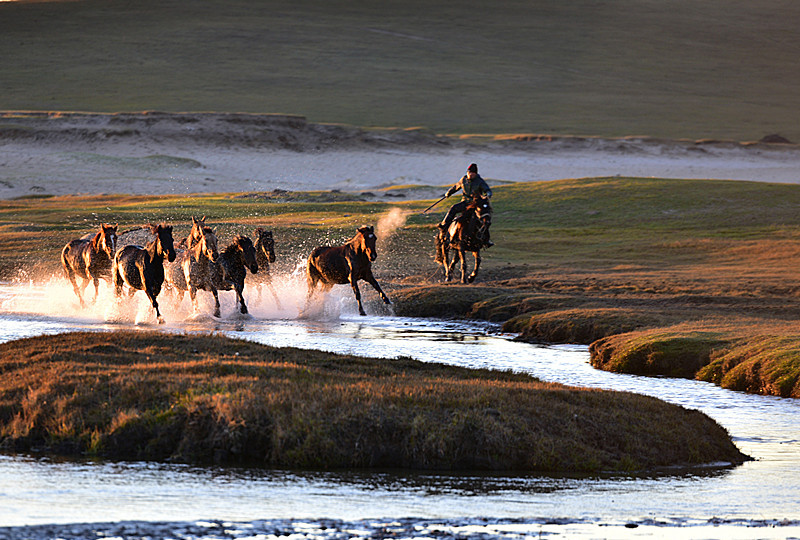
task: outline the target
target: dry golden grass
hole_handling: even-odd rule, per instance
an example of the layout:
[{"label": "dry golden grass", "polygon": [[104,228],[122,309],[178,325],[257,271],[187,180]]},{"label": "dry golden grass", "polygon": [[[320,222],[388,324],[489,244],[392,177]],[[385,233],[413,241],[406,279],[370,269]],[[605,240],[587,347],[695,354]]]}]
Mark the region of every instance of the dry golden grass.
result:
[{"label": "dry golden grass", "polygon": [[292,349],[278,349],[223,337],[139,332],[67,334],[26,339],[0,345],[0,433],[3,448],[120,458],[251,464],[286,467],[400,467],[422,469],[463,469],[565,471],[629,470],[722,461],[738,463],[745,459],[722,428],[703,414],[636,394],[570,388],[541,382],[524,375],[432,365],[407,359],[377,360]]}]

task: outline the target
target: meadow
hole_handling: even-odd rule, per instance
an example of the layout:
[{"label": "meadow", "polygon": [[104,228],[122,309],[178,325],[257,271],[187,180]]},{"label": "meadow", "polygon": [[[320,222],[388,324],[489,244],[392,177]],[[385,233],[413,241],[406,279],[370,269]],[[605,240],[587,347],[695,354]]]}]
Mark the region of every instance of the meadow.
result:
[{"label": "meadow", "polygon": [[316,245],[344,242],[362,224],[377,224],[391,212],[404,218],[379,244],[375,274],[394,302],[397,315],[470,317],[499,322],[526,341],[591,344],[593,364],[604,369],[644,374],[702,378],[732,389],[790,397],[800,397],[800,365],[796,321],[800,313],[797,259],[800,253],[800,223],[795,210],[800,201],[800,189],[793,185],[744,182],[626,178],[596,178],[496,186],[493,237],[497,245],[484,253],[484,263],[475,285],[443,284],[441,270],[433,261],[434,226],[440,214],[420,214],[432,200],[382,202],[344,193],[294,193],[275,198],[233,194],[210,194],[191,196],[107,196],[26,198],[0,202],[0,274],[5,278],[41,279],[59,272],[59,250],[69,239],[82,235],[103,222],[120,223],[120,231],[149,222],[166,221],[176,225],[176,238],[188,233],[191,216],[206,215],[224,241],[239,233],[250,234],[257,225],[273,229],[276,239],[277,271],[291,271]]}]

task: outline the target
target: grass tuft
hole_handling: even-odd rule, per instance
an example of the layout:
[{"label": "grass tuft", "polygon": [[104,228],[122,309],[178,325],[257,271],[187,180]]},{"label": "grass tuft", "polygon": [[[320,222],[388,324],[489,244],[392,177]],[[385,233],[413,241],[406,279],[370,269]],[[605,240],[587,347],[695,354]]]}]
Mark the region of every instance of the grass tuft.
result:
[{"label": "grass tuft", "polygon": [[736,464],[746,460],[721,427],[705,415],[643,396],[627,393],[575,389],[541,382],[526,375],[430,364],[407,359],[379,360],[293,349],[279,349],[212,335],[176,335],[142,332],[65,334],[25,339],[0,345],[0,438],[5,449],[115,458],[307,468],[401,468],[457,470],[624,471],[725,461]]}]

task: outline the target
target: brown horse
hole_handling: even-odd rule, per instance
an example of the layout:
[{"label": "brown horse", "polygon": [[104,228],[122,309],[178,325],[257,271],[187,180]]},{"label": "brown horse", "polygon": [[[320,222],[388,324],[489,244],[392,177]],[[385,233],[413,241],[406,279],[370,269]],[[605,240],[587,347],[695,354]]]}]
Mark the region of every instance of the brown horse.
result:
[{"label": "brown horse", "polygon": [[[91,280],[94,284],[95,294],[93,301],[97,301],[99,280],[101,278],[110,279],[116,247],[118,226],[103,223],[96,234],[79,239],[72,240],[63,247],[61,254],[61,261],[66,277],[70,281],[82,307],[86,305],[81,293],[85,290]],[[77,286],[76,277],[80,277],[83,281],[81,289]]]},{"label": "brown horse", "polygon": [[261,300],[262,289],[263,285],[268,286],[275,300],[277,308],[281,309],[281,303],[274,286],[272,282],[272,277],[270,273],[270,263],[274,263],[276,259],[274,248],[275,245],[272,231],[267,231],[260,227],[254,231],[256,236],[255,248],[256,254],[256,261],[260,271],[255,280],[258,292],[257,303]]},{"label": "brown horse", "polygon": [[359,227],[355,236],[343,246],[325,246],[317,247],[308,258],[307,269],[308,292],[306,306],[307,308],[315,291],[317,283],[321,283],[323,292],[329,291],[334,284],[345,284],[350,283],[356,298],[360,315],[366,315],[362,305],[361,296],[357,283],[359,279],[369,283],[379,293],[385,304],[391,303],[372,274],[371,265],[377,258],[376,243],[376,238],[373,227],[369,226]]},{"label": "brown horse", "polygon": [[[480,197],[470,202],[462,215],[451,223],[447,231],[439,230],[436,237],[436,249],[435,262],[443,266],[445,273],[445,280],[450,282],[457,259],[454,255],[451,263],[449,259],[449,250],[454,250],[458,255],[461,265],[461,283],[472,283],[476,278],[481,262],[480,250],[484,246],[487,239],[488,229],[491,224],[491,207],[488,198]],[[475,260],[475,267],[472,273],[467,277],[466,252],[472,252]]]},{"label": "brown horse", "polygon": [[196,295],[198,290],[205,290],[211,292],[215,300],[214,316],[220,317],[220,306],[217,289],[213,278],[214,272],[213,265],[217,263],[219,256],[217,248],[217,239],[213,229],[204,225],[204,219],[198,220],[193,219],[192,231],[186,239],[187,248],[179,252],[173,264],[167,265],[166,272],[167,284],[178,291],[179,301],[183,299],[184,292],[188,291],[193,305],[196,309]]},{"label": "brown horse", "polygon": [[163,263],[165,259],[170,262],[174,261],[176,256],[171,226],[163,224],[157,225],[150,224],[150,231],[156,237],[144,247],[130,245],[125,247],[116,254],[112,270],[112,276],[116,297],[120,296],[123,284],[127,284],[130,288],[131,297],[139,289],[145,291],[155,310],[159,324],[163,324],[164,321],[160,313],[156,299],[161,290],[165,278]]},{"label": "brown horse", "polygon": [[219,257],[219,261],[212,265],[212,276],[215,286],[218,290],[235,290],[240,313],[247,314],[248,310],[243,295],[244,285],[247,269],[254,275],[260,270],[257,262],[256,251],[252,242],[248,237],[239,235],[223,250]]}]

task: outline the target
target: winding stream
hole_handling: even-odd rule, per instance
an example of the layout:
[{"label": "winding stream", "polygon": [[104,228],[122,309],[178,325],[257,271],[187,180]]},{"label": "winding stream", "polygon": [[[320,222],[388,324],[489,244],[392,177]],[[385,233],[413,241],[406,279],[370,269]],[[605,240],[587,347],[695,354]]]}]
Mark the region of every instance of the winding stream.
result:
[{"label": "winding stream", "polygon": [[[472,475],[396,472],[310,472],[204,468],[168,464],[59,461],[18,456],[0,456],[0,534],[48,537],[38,529],[17,529],[21,525],[70,524],[68,537],[120,536],[119,527],[142,528],[138,537],[155,534],[164,526],[172,538],[217,538],[223,535],[252,538],[292,534],[299,538],[339,538],[379,536],[388,531],[402,537],[512,537],[544,535],[578,538],[628,538],[651,537],[690,538],[800,538],[800,400],[758,396],[724,390],[710,384],[691,380],[639,377],[598,371],[589,366],[586,346],[540,346],[518,343],[488,324],[394,317],[376,304],[366,304],[369,317],[357,317],[349,291],[328,301],[316,320],[298,320],[293,304],[278,310],[267,301],[251,307],[252,317],[235,316],[230,297],[223,294],[223,319],[165,308],[166,331],[213,331],[266,344],[318,349],[391,359],[406,355],[423,361],[526,372],[544,380],[579,386],[615,389],[647,394],[705,412],[729,431],[739,448],[756,460],[732,469],[714,468],[650,475],[549,476],[488,474]],[[0,285],[0,341],[64,331],[151,327],[140,303],[125,314],[102,300],[94,307],[82,312],[64,283]],[[78,527],[75,523],[118,522],[113,525]]]}]

